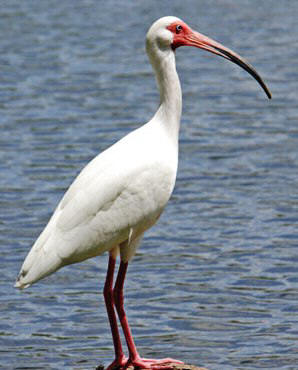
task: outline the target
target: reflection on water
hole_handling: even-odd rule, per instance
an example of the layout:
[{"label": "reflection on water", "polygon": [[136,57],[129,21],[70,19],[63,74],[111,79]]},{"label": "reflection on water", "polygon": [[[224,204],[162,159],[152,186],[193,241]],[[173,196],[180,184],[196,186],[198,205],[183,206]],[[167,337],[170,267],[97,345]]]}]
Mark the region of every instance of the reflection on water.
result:
[{"label": "reflection on water", "polygon": [[148,234],[130,266],[126,289],[128,315],[141,353],[148,357],[170,356],[212,369],[241,369],[264,368],[295,369],[297,362],[297,281],[297,233],[298,178],[296,81],[297,77],[297,50],[287,47],[297,40],[297,4],[292,1],[262,3],[239,1],[210,2],[210,8],[201,8],[196,1],[185,4],[175,1],[148,7],[147,3],[123,3],[116,7],[91,0],[78,3],[53,1],[51,7],[45,2],[18,2],[14,0],[2,5],[0,26],[3,36],[0,43],[1,84],[0,191],[0,257],[1,311],[0,334],[0,368],[27,369],[91,369],[102,363],[107,364],[113,357],[112,344],[102,296],[107,260],[105,256],[67,267],[23,293],[13,289],[14,279],[29,248],[45,224],[61,196],[79,170],[94,156],[113,142],[151,117],[158,101],[155,84],[143,47],[145,33],[152,21],[161,15],[174,14],[186,20],[194,27],[238,51],[255,65],[272,90],[274,98],[270,103],[255,82],[237,67],[199,51],[186,49],[177,51],[177,65],[181,77],[184,96],[184,110],[181,130],[179,175],[173,197],[160,221]]}]

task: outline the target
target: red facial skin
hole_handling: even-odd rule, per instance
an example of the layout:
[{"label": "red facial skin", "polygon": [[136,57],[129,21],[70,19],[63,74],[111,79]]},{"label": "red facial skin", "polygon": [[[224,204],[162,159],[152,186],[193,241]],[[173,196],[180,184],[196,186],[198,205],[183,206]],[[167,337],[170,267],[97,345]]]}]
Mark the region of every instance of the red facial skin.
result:
[{"label": "red facial skin", "polygon": [[[173,40],[172,47],[173,50],[180,46],[184,46],[188,45],[187,40],[187,36],[192,35],[193,31],[190,27],[183,22],[181,21],[177,21],[168,26],[167,29],[172,32],[173,36]],[[177,30],[177,26],[181,27],[181,31]]]}]

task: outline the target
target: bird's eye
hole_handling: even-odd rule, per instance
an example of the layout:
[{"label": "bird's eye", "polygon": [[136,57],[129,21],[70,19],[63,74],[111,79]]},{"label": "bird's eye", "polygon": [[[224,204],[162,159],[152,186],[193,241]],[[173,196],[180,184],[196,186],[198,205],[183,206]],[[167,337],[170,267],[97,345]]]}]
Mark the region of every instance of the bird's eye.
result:
[{"label": "bird's eye", "polygon": [[183,28],[179,23],[176,27],[176,31],[177,35],[179,33],[183,30]]}]

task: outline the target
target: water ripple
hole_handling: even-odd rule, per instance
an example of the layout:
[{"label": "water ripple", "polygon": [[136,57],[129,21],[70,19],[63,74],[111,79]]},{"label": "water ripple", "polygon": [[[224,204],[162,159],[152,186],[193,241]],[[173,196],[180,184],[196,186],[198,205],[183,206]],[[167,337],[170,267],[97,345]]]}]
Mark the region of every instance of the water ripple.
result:
[{"label": "water ripple", "polygon": [[149,232],[129,269],[126,291],[127,311],[140,352],[147,357],[170,356],[212,369],[295,369],[298,363],[297,344],[298,335],[297,250],[298,169],[297,134],[297,50],[294,46],[298,35],[296,2],[217,1],[211,0],[207,8],[196,2],[122,2],[116,5],[92,0],[42,2],[10,0],[1,6],[0,27],[3,37],[0,43],[0,124],[1,128],[0,199],[0,283],[1,289],[0,368],[27,369],[90,369],[112,360],[113,348],[101,293],[107,265],[107,255],[65,268],[21,294],[13,289],[13,283],[23,259],[50,216],[58,201],[76,174],[96,154],[151,117],[158,103],[156,87],[144,50],[144,35],[152,21],[164,14],[176,14],[198,29],[243,54],[256,66],[272,90],[274,99],[269,103],[255,82],[239,68],[197,50],[177,50],[177,66],[182,82],[184,105],[180,142],[180,163],[176,188],[167,209],[156,226]]}]

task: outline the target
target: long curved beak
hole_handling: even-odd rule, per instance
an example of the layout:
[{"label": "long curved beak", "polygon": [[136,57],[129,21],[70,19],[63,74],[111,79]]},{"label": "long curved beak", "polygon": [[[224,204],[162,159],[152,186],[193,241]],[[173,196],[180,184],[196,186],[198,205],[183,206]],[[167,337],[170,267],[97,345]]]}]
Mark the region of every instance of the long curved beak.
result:
[{"label": "long curved beak", "polygon": [[206,36],[195,31],[191,30],[191,32],[187,33],[184,37],[184,41],[183,45],[192,46],[202,49],[206,50],[212,53],[220,56],[238,65],[248,72],[252,76],[256,79],[256,80],[261,86],[265,92],[268,98],[271,99],[272,96],[270,91],[266,85],[263,80],[254,68],[244,59],[239,55],[230,49],[217,42]]}]

